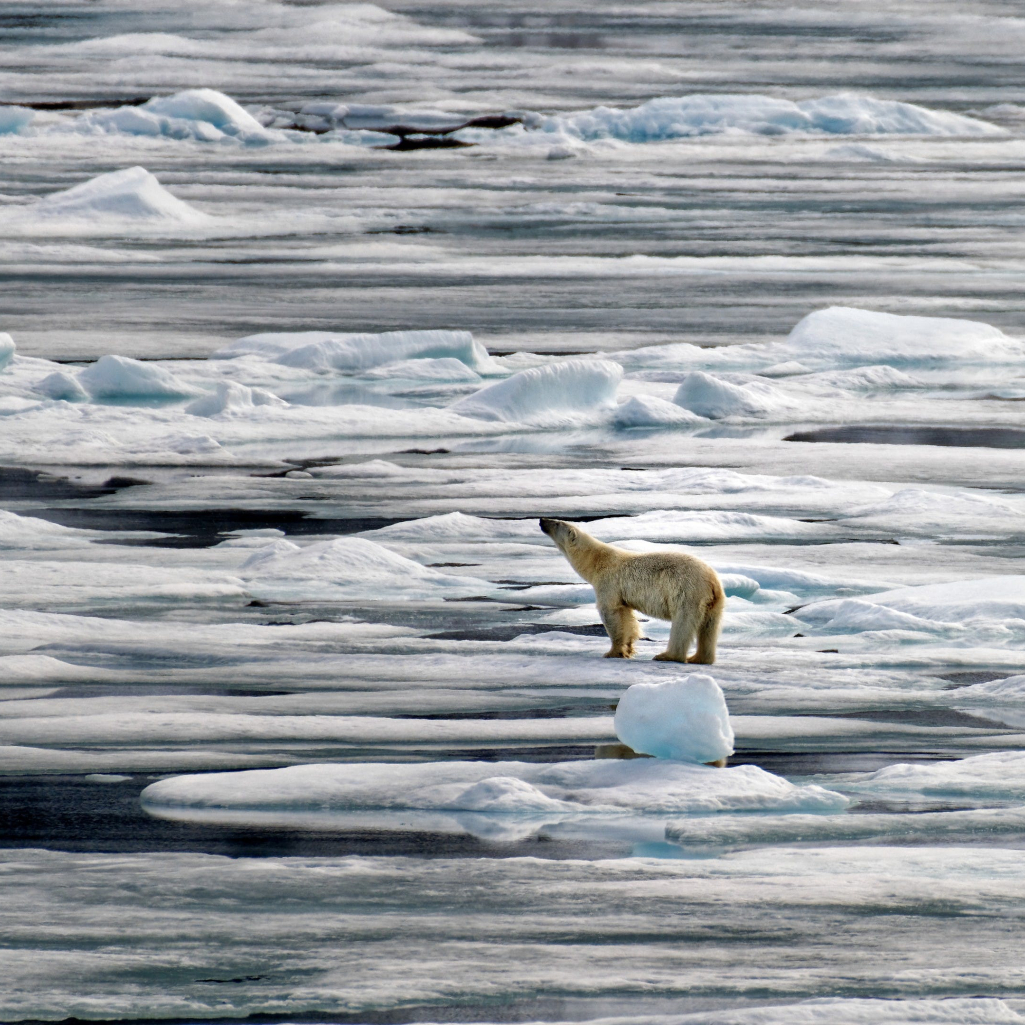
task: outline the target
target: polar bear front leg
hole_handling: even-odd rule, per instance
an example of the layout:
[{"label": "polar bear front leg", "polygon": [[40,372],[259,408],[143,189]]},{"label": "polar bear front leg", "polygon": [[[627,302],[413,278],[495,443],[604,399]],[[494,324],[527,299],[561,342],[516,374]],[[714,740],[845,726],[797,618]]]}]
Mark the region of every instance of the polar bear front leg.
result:
[{"label": "polar bear front leg", "polygon": [[640,627],[634,614],[634,610],[620,603],[598,603],[598,610],[611,642],[611,647],[603,657],[610,658],[632,658],[634,654],[634,646],[641,634]]}]

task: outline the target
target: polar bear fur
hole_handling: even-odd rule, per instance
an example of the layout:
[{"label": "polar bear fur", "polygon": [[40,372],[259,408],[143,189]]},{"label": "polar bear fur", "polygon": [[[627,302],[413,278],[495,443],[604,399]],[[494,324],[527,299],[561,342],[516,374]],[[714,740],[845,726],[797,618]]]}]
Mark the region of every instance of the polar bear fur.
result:
[{"label": "polar bear fur", "polygon": [[[576,572],[595,589],[598,610],[612,645],[604,658],[631,658],[641,633],[634,611],[673,622],[667,650],[654,656],[655,660],[710,664],[714,662],[725,598],[723,587],[714,569],[699,559],[682,552],[633,553],[598,540],[576,525],[561,520],[542,518],[539,525],[564,554]],[[696,639],[696,652],[688,658],[688,651]]]}]

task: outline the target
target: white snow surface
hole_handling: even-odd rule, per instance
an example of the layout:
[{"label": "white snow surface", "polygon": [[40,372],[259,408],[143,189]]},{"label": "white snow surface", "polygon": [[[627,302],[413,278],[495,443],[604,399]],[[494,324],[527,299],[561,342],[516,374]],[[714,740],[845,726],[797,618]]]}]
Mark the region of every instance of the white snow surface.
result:
[{"label": "white snow surface", "polygon": [[723,692],[712,676],[694,672],[681,680],[670,680],[660,683],[638,683],[628,688],[619,701],[615,717],[615,729],[620,740],[636,752],[684,762],[707,763],[728,757],[733,753],[734,736]]}]

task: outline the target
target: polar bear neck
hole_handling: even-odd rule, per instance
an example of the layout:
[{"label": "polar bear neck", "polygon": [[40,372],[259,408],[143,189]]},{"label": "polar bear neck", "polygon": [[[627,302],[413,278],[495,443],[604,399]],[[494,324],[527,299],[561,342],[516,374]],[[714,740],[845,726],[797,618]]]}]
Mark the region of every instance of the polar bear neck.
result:
[{"label": "polar bear neck", "polygon": [[600,541],[578,527],[574,527],[577,536],[575,543],[559,546],[575,571],[585,580],[593,583],[597,576],[612,563],[630,554],[613,546]]}]

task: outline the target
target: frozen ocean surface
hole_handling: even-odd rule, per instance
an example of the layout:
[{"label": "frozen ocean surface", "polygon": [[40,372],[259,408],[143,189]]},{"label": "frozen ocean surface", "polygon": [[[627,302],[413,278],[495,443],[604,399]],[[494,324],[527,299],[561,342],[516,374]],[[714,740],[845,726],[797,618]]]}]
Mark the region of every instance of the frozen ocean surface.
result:
[{"label": "frozen ocean surface", "polygon": [[[1020,921],[1025,910],[1025,188],[1025,19],[1011,2],[718,3],[302,2],[275,0],[12,0],[0,9],[0,840],[0,1017],[3,1021],[409,1023],[599,1022],[603,1025],[1025,1023]],[[594,597],[537,524],[557,515],[633,552],[689,551],[717,569],[728,597],[718,660],[710,667],[656,662],[670,624],[646,619],[635,660],[611,660]]]}]

